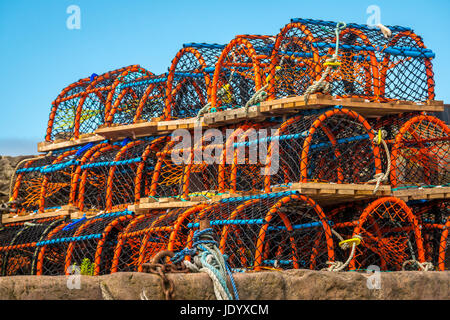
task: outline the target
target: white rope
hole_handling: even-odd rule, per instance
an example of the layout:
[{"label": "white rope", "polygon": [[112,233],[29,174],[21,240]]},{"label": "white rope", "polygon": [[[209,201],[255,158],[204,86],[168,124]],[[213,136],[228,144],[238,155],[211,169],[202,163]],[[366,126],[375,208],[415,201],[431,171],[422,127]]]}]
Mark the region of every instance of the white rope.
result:
[{"label": "white rope", "polygon": [[386,39],[389,39],[392,35],[392,33],[390,29],[380,23],[380,24],[377,25],[377,26],[381,31]]},{"label": "white rope", "polygon": [[[229,293],[228,289],[224,288],[221,282],[217,276],[213,271],[208,268],[204,267],[203,264],[198,256],[194,256],[194,264],[187,260],[182,261],[190,271],[194,273],[202,272],[207,274],[211,279],[213,283],[214,292],[217,300],[233,300]],[[206,260],[209,264],[213,265],[215,259],[217,262],[217,255],[210,254],[206,255]],[[226,272],[222,276],[226,277]]]},{"label": "white rope", "polygon": [[376,183],[373,193],[374,194],[376,194],[378,190],[381,183],[382,182],[388,181],[390,173],[391,167],[391,162],[389,149],[384,139],[386,138],[387,134],[388,133],[384,130],[380,130],[379,134],[378,135],[374,137],[373,142],[377,144],[382,144],[384,148],[386,154],[387,164],[387,168],[385,173],[380,173],[373,176],[375,177],[367,182],[369,183]]},{"label": "white rope", "polygon": [[249,107],[257,104],[261,102],[266,100],[268,95],[267,94],[266,90],[268,86],[268,84],[267,84],[253,94],[251,98],[249,99],[245,105],[245,111],[247,115],[248,113],[248,111]]},{"label": "white rope", "polygon": [[335,47],[335,51],[331,58],[326,59],[325,65],[327,66],[324,72],[319,80],[315,82],[306,89],[304,96],[305,104],[308,104],[310,94],[321,91],[325,93],[331,93],[331,84],[326,79],[331,71],[337,69],[340,65],[338,60],[339,56],[338,54],[339,50],[339,39],[340,31],[346,28],[346,22],[340,22],[336,25],[335,32],[336,38]]},{"label": "white rope", "polygon": [[[328,268],[324,268],[323,270],[337,272],[341,271],[346,268],[352,259],[353,259],[357,243],[353,242],[351,252],[348,258],[345,263],[340,262],[342,261],[337,261],[333,262],[327,261],[326,264],[329,265]],[[350,247],[348,243],[344,243],[340,246],[342,250],[346,250]],[[362,240],[362,236],[356,235],[352,238],[357,238],[361,240]]]},{"label": "white rope", "polygon": [[406,266],[409,264],[414,264],[418,265],[421,270],[426,272],[427,271],[433,271],[434,269],[434,265],[430,262],[426,262],[422,263],[416,260],[407,260],[403,263],[402,267],[402,271],[406,271]]}]

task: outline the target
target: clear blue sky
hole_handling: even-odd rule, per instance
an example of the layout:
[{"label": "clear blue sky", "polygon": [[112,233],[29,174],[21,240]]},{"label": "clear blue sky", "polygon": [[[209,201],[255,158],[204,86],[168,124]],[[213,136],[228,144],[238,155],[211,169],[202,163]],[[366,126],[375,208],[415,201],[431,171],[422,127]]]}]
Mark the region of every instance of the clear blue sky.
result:
[{"label": "clear blue sky", "polygon": [[[37,154],[36,143],[44,138],[51,102],[65,86],[94,72],[98,74],[127,65],[138,64],[155,73],[165,72],[174,56],[184,43],[193,42],[227,43],[237,34],[275,34],[294,17],[299,17],[348,22],[365,23],[367,19],[366,8],[371,4],[381,7],[381,22],[386,25],[399,25],[411,27],[424,38],[425,44],[437,54],[434,64],[437,98],[450,102],[450,0],[406,1],[359,0],[355,1],[335,0],[300,0],[278,1],[269,0],[186,1],[170,0],[166,1],[58,0],[25,1],[21,0],[0,0],[0,62],[1,66],[0,91],[0,155]],[[81,7],[81,30],[70,30],[66,28],[67,7],[72,4]]]}]

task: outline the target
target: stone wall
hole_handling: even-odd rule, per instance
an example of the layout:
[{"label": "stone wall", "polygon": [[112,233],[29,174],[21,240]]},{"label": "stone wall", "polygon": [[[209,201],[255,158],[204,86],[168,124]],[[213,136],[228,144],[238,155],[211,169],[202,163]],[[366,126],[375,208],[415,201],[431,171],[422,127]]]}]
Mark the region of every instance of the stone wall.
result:
[{"label": "stone wall", "polygon": [[[285,300],[336,299],[355,299],[376,300],[393,299],[450,299],[450,272],[391,272],[381,273],[380,289],[369,289],[367,285],[367,274],[352,272],[333,272],[302,270],[291,270],[282,272],[276,272],[240,273],[235,275],[236,283],[241,300],[268,300],[281,299]],[[164,299],[161,287],[160,279],[157,275],[142,273],[116,273],[111,275],[97,276],[81,276],[80,283],[80,289],[67,289],[67,276],[20,276],[0,278],[0,299],[58,299],[86,299],[101,300],[107,297],[115,299],[140,299],[142,292],[149,299]],[[185,299],[202,300],[215,299],[212,283],[209,277],[205,274],[169,274],[168,277],[174,281],[175,291],[175,299]],[[102,294],[101,283],[104,291],[108,294]]]},{"label": "stone wall", "polygon": [[15,157],[7,156],[0,156],[0,203],[8,201],[9,189],[11,175],[12,175],[17,164],[22,160],[32,156],[19,156]]}]

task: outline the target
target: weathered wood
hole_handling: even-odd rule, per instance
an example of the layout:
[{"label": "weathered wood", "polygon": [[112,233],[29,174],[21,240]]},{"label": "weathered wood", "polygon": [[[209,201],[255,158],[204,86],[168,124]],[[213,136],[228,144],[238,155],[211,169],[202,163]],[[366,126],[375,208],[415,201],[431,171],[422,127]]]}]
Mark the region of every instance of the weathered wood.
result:
[{"label": "weathered wood", "polygon": [[89,143],[94,142],[100,142],[106,139],[105,138],[105,137],[96,134],[92,134],[89,136],[87,136],[83,138],[52,143],[53,142],[46,142],[46,141],[38,143],[38,152],[47,152],[66,148],[78,146]]},{"label": "weathered wood", "polygon": [[434,187],[432,188],[412,188],[399,190],[395,190],[392,192],[393,196],[400,198],[405,201],[416,200],[422,200],[445,199],[450,199],[450,187]]},{"label": "weathered wood", "polygon": [[6,224],[13,223],[31,221],[31,220],[47,218],[62,216],[67,216],[71,214],[69,211],[65,211],[61,210],[59,211],[45,212],[43,213],[29,214],[18,216],[8,217],[8,215],[3,215],[2,218],[2,224]]}]

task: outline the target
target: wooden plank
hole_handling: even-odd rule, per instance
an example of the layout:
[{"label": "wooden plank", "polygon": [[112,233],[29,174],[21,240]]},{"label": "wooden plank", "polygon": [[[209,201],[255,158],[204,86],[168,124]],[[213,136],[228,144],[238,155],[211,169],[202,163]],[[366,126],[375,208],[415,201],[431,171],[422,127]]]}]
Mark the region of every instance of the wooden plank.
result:
[{"label": "wooden plank", "polygon": [[44,141],[45,142],[39,142],[38,145],[38,152],[47,152],[55,150],[61,149],[78,146],[93,142],[99,142],[105,140],[105,137],[95,134],[90,135],[90,136],[74,140],[71,140],[53,143]]},{"label": "wooden plank", "polygon": [[42,213],[30,214],[20,216],[10,217],[6,217],[9,215],[3,215],[2,218],[2,224],[15,223],[20,222],[29,221],[37,219],[50,218],[50,217],[65,216],[70,215],[70,212],[61,210],[59,211],[46,212]]},{"label": "wooden plank", "polygon": [[129,205],[128,210],[135,212],[146,210],[157,209],[183,208],[192,207],[201,203],[200,201],[173,201],[169,202],[162,202],[146,203],[135,205]]},{"label": "wooden plank", "polygon": [[450,187],[443,187],[423,188],[417,187],[419,188],[412,188],[399,190],[395,190],[392,192],[393,196],[400,198],[406,198],[409,200],[425,200],[442,199],[446,199],[450,198]]},{"label": "wooden plank", "polygon": [[362,98],[349,98],[337,99],[328,95],[314,94],[316,95],[310,95],[307,105],[303,96],[278,99],[279,100],[268,101],[261,103],[260,111],[264,113],[268,112],[273,113],[277,112],[281,113],[286,109],[294,109],[299,110],[310,109],[314,109],[325,106],[342,105],[342,106],[356,111],[362,114],[371,115],[381,115],[393,113],[398,113],[414,111],[419,111],[438,112],[443,111],[444,107],[440,102],[434,101],[424,104],[418,104],[411,101],[398,101],[391,103],[387,103],[371,102]]}]

